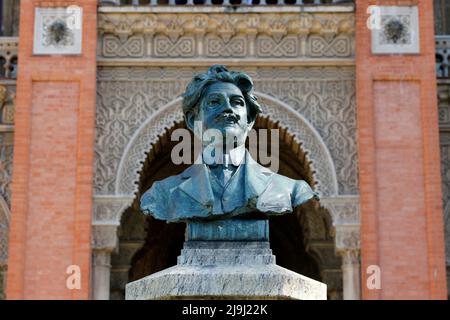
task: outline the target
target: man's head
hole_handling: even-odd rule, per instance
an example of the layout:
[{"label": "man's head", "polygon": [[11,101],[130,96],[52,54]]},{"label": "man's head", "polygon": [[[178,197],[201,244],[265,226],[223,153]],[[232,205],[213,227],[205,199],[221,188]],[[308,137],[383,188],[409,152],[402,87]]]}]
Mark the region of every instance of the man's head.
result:
[{"label": "man's head", "polygon": [[258,103],[256,98],[253,94],[253,84],[251,79],[246,73],[240,72],[229,72],[225,66],[215,65],[208,69],[206,73],[196,75],[188,85],[186,91],[183,95],[183,110],[187,126],[194,132],[194,123],[198,120],[201,124],[202,133],[210,129],[215,129],[220,131],[224,139],[228,137],[235,137],[235,144],[240,145],[244,143],[248,133],[254,124],[257,114],[261,112],[261,107]]}]

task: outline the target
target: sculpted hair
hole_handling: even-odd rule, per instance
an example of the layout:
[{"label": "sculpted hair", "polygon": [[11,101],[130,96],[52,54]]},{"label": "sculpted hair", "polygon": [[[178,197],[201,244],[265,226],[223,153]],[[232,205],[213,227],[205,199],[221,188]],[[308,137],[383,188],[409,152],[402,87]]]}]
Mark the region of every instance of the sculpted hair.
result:
[{"label": "sculpted hair", "polygon": [[191,112],[198,115],[199,104],[205,90],[208,86],[216,82],[227,82],[236,85],[241,91],[244,97],[248,111],[248,116],[247,123],[253,122],[258,114],[262,112],[262,109],[256,98],[253,94],[253,82],[249,75],[243,72],[228,71],[226,67],[222,65],[212,65],[206,73],[195,75],[192,80],[188,85],[184,94],[182,95],[183,99],[182,105],[184,116],[189,112]]}]

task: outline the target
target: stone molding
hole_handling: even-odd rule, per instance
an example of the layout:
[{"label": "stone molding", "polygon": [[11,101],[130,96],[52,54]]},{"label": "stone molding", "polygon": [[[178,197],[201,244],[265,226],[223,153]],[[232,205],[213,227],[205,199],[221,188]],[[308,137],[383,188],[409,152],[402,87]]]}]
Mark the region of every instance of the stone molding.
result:
[{"label": "stone molding", "polygon": [[360,247],[360,217],[359,196],[341,196],[337,197],[321,198],[321,204],[328,209],[332,217],[332,220],[335,238],[336,249],[337,253],[351,251],[359,251]]},{"label": "stone molding", "polygon": [[359,225],[360,221],[359,196],[357,195],[341,195],[336,197],[322,197],[320,201],[321,205],[325,206],[329,211],[332,216],[333,224],[336,225]]},{"label": "stone molding", "polygon": [[94,196],[93,207],[93,217],[92,246],[93,250],[111,252],[117,249],[118,245],[118,241],[117,232],[120,225],[121,216],[125,209],[130,206],[135,196],[121,196],[113,195],[111,196]]},{"label": "stone molding", "polygon": [[354,37],[355,25],[353,13],[294,13],[290,12],[272,13],[228,13],[222,12],[206,13],[142,13],[135,10],[131,12],[117,12],[99,13],[98,29],[99,33],[99,58],[116,60],[125,58],[145,60],[160,59],[169,57],[173,59],[181,58],[210,59],[224,58],[229,59],[249,59],[253,58],[264,59],[273,58],[296,59],[301,58],[312,59],[316,58],[335,59],[354,58]]},{"label": "stone molding", "polygon": [[344,268],[350,266],[359,265],[360,263],[360,250],[356,249],[351,249],[353,250],[347,250],[343,251],[341,255],[343,259],[342,265]]},{"label": "stone molding", "polygon": [[112,196],[104,195],[95,195],[94,198],[93,224],[101,225],[120,225],[120,220],[122,212],[130,205],[134,199],[134,195],[110,195]]},{"label": "stone molding", "polygon": [[104,251],[110,253],[118,248],[118,240],[117,233],[118,225],[97,224],[93,224],[92,229],[92,242],[91,246],[93,251]]}]

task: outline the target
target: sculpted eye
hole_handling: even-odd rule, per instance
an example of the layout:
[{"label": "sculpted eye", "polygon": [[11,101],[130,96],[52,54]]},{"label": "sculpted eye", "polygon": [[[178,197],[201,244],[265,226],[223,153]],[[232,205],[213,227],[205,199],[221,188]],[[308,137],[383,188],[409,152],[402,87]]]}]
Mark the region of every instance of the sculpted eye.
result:
[{"label": "sculpted eye", "polygon": [[235,105],[244,106],[245,103],[244,102],[242,99],[235,99],[231,102]]},{"label": "sculpted eye", "polygon": [[211,106],[215,106],[219,104],[221,102],[217,99],[211,99],[208,101],[208,105]]}]

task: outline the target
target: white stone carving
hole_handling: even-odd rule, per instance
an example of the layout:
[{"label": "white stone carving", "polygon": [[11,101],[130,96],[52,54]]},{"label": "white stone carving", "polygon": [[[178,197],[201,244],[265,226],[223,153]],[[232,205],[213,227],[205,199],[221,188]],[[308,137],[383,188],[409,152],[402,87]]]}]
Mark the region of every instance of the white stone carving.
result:
[{"label": "white stone carving", "polygon": [[360,224],[354,225],[336,225],[335,228],[336,237],[335,242],[336,240],[336,249],[339,253],[339,251],[345,251],[349,249],[360,249]]},{"label": "white stone carving", "polygon": [[311,169],[314,173],[314,181],[316,181],[315,189],[321,195],[334,195],[338,194],[338,184],[334,162],[326,145],[322,138],[316,130],[307,119],[288,105],[269,95],[258,92],[256,94],[260,99],[264,109],[264,116],[275,122],[279,123],[281,127],[287,128],[294,136],[295,141],[301,145],[303,150],[307,155]]},{"label": "white stone carving", "polygon": [[[9,230],[10,212],[9,208],[5,200],[0,196],[0,265],[7,265],[8,255],[8,238]],[[0,290],[1,292],[1,285]]]},{"label": "white stone carving", "polygon": [[13,163],[13,132],[0,132],[0,197],[3,197],[8,205],[9,207],[11,203],[11,186]]},{"label": "white stone carving", "polygon": [[93,224],[100,224],[119,225],[121,216],[124,210],[129,206],[130,206],[134,198],[134,195],[124,195],[126,196],[114,195],[110,196],[96,195],[94,197]]},{"label": "white stone carving", "polygon": [[118,167],[115,189],[115,193],[129,194],[133,194],[137,192],[137,184],[142,164],[145,160],[147,152],[152,149],[152,145],[166,130],[171,128],[175,123],[183,120],[183,114],[181,110],[181,100],[179,97],[158,111],[151,117],[147,118],[143,124],[137,129],[126,146]]},{"label": "white stone carving", "polygon": [[205,14],[201,13],[181,14],[177,13],[165,14],[142,13],[122,14],[112,13],[99,13],[99,26],[101,47],[100,56],[111,59],[124,57],[145,59],[150,58],[268,58],[293,58],[300,57],[323,58],[352,58],[354,54],[354,14],[343,13],[327,14],[311,13],[254,13],[250,14],[234,13],[217,13]]},{"label": "white stone carving", "polygon": [[[445,81],[440,80],[438,83],[438,104],[440,135],[441,174],[442,182],[443,203],[444,211],[444,230],[446,254],[447,276],[450,279],[450,84]],[[450,290],[450,281],[447,286]]]},{"label": "white stone carving", "polygon": [[335,251],[342,257],[342,261],[344,274],[344,299],[359,299],[359,287],[360,231],[360,215],[359,196],[344,195],[335,197],[323,197],[320,201],[321,205],[328,209],[332,217],[332,221],[335,240]]},{"label": "white stone carving", "polygon": [[38,55],[42,55],[59,54],[63,55],[68,54],[81,54],[82,46],[82,8],[77,6],[68,6],[70,7],[46,8],[42,8],[36,7],[35,12],[34,39],[33,48],[33,54]]},{"label": "white stone carving", "polygon": [[92,242],[91,246],[93,250],[111,252],[117,248],[118,241],[117,232],[118,225],[116,224],[113,225],[109,224],[102,224],[98,222],[92,225]]},{"label": "white stone carving", "polygon": [[342,255],[347,254],[348,251],[359,252],[360,244],[360,215],[359,196],[345,195],[334,197],[322,197],[320,201],[321,205],[328,209],[332,217],[332,220],[335,238],[335,250]]},{"label": "white stone carving", "polygon": [[353,195],[341,195],[334,197],[322,197],[320,201],[321,205],[328,209],[332,217],[333,225],[359,225],[360,219],[359,196]]},{"label": "white stone carving", "polygon": [[[281,108],[291,114],[304,118],[317,132],[325,145],[310,150],[309,156],[317,173],[323,176],[319,189],[324,195],[339,194],[357,194],[358,187],[357,172],[356,133],[356,116],[354,96],[354,68],[343,68],[329,67],[287,68],[246,68],[255,81],[255,86],[267,105],[266,116],[280,120],[281,127],[286,127],[301,142],[306,138],[291,118],[276,111]],[[150,134],[156,139],[176,122],[182,120],[181,107],[178,112],[160,114],[160,110],[183,92],[187,83],[194,73],[204,70],[199,68],[100,68],[98,73],[97,126],[95,169],[95,194],[127,194],[135,190],[135,186],[128,185],[129,191],[117,191],[116,174],[119,170],[119,163],[124,153],[125,147],[144,121],[157,116],[155,128]],[[321,164],[328,161],[331,156],[335,170],[325,170]],[[150,146],[151,142],[142,141],[142,147]],[[328,149],[329,155],[321,151],[315,152],[317,148],[323,150]],[[143,154],[150,149],[143,148],[140,152]],[[130,167],[130,172],[137,170],[135,166]],[[337,180],[337,192],[334,180]],[[143,155],[137,157],[142,160]]]},{"label": "white stone carving", "polygon": [[[260,97],[264,107],[264,114],[274,121],[278,121],[282,127],[286,127],[289,131],[294,133],[294,137],[298,143],[302,142],[302,147],[309,155],[311,162],[312,169],[316,171],[314,178],[317,182],[316,189],[321,194],[326,194],[330,195],[337,194],[337,181],[333,161],[324,143],[319,135],[308,121],[298,114],[288,106],[269,96],[256,92],[256,95]],[[138,181],[142,163],[145,161],[146,154],[152,147],[152,143],[168,129],[173,126],[175,122],[183,120],[183,115],[181,109],[181,99],[177,99],[169,104],[158,112],[152,117],[148,118],[135,133],[126,147],[119,165],[115,190],[116,194],[132,194],[138,191],[136,183]]]},{"label": "white stone carving", "polygon": [[377,54],[416,54],[420,53],[420,42],[419,29],[418,6],[378,6],[373,14],[381,14],[378,21],[380,24],[372,29],[372,53]]}]

